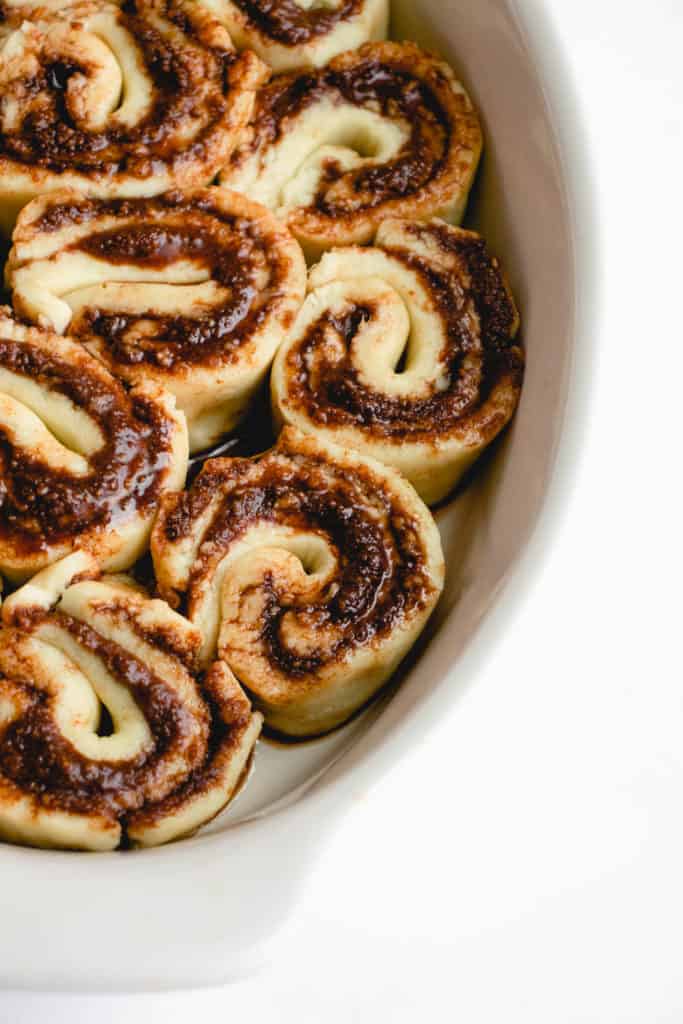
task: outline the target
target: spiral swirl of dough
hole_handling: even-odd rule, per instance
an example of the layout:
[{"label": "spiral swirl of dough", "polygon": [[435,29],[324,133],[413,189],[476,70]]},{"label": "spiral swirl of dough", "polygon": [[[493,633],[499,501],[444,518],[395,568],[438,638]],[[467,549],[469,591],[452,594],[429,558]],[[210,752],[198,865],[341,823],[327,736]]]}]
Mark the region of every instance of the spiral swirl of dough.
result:
[{"label": "spiral swirl of dough", "polygon": [[514,416],[522,387],[524,354],[515,340],[520,322],[512,296],[498,264],[479,235],[435,221],[427,224],[391,220],[382,225],[374,248],[347,248],[328,253],[310,273],[308,298],[286,343],[279,352],[270,380],[275,418],[333,442],[357,449],[404,473],[427,504],[436,504],[451,492],[462,475]]},{"label": "spiral swirl of dough", "polygon": [[[320,67],[342,52],[353,49],[370,40],[386,39],[389,19],[389,0],[229,0],[224,6],[227,26],[236,47],[252,49],[277,72],[284,72],[305,68]],[[213,0],[201,0],[207,7],[214,8]]]},{"label": "spiral swirl of dough", "polygon": [[117,376],[132,384],[152,380],[173,393],[187,417],[192,451],[204,450],[236,425],[268,370],[277,349],[291,327],[305,296],[306,266],[299,245],[268,210],[234,193],[215,188],[169,192],[160,197],[126,200],[97,200],[64,191],[30,203],[19,216],[6,272],[16,311],[25,317],[76,337]]},{"label": "spiral swirl of dough", "polygon": [[384,219],[399,217],[423,220],[438,216],[456,224],[461,219],[477,167],[482,144],[479,122],[470,100],[448,65],[410,43],[368,43],[359,50],[340,55],[322,70],[278,77],[259,91],[251,122],[220,181],[277,211],[312,260],[330,247],[371,242]]},{"label": "spiral swirl of dough", "polygon": [[439,534],[431,515],[411,486],[392,470],[362,456],[285,427],[274,449],[257,459],[217,459],[208,462],[188,492],[165,496],[152,536],[152,552],[159,588],[171,603],[181,601],[188,618],[200,628],[203,638],[202,659],[208,663],[216,653],[232,670],[274,730],[294,737],[317,735],[340,725],[378,691],[414,644],[432,612],[443,588],[444,566]]},{"label": "spiral swirl of dough", "polygon": [[251,51],[237,56],[224,24],[195,0],[132,0],[120,5],[102,0],[67,1],[61,4],[32,4],[31,20],[23,20],[28,5],[4,5],[5,22],[0,27],[0,218],[5,230],[10,230],[19,209],[32,198],[57,188],[72,187],[103,197],[154,195],[173,187],[206,186],[226,162],[251,112],[257,87],[268,77],[266,68]]},{"label": "spiral swirl of dough", "polygon": [[17,323],[0,307],[0,571],[17,582],[80,546],[95,553],[103,566],[115,569],[128,568],[145,550],[160,494],[183,486],[188,462],[187,432],[184,417],[176,411],[174,398],[154,384],[143,384],[128,393],[78,342]]},{"label": "spiral swirl of dough", "polygon": [[198,630],[160,600],[152,600],[118,577],[99,577],[95,560],[80,551],[44,571],[5,601],[0,632],[0,837],[11,841],[40,846],[95,850],[110,850],[125,842],[147,846],[157,845],[191,833],[222,810],[237,788],[261,728],[261,716],[252,714],[248,700],[225,665],[214,664],[202,678],[197,674],[197,654],[201,640]]}]

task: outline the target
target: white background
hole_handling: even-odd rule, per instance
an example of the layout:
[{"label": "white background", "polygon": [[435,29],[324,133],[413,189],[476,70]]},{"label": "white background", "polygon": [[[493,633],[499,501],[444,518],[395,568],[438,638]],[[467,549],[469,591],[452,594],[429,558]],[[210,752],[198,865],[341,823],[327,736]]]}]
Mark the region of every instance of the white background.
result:
[{"label": "white background", "polygon": [[485,672],[419,750],[359,802],[330,841],[269,971],[224,990],[143,997],[56,997],[8,993],[0,998],[0,1020],[10,1022],[166,1022],[247,1020],[251,1022],[461,1022],[465,1024],[563,1024],[567,1022],[683,1022],[683,695],[681,598],[683,513],[679,493],[683,399],[683,276],[681,270],[683,74],[683,0],[547,0],[566,43],[589,126],[607,242],[605,316],[596,329],[597,353],[591,424],[577,489],[541,580],[525,601]]}]

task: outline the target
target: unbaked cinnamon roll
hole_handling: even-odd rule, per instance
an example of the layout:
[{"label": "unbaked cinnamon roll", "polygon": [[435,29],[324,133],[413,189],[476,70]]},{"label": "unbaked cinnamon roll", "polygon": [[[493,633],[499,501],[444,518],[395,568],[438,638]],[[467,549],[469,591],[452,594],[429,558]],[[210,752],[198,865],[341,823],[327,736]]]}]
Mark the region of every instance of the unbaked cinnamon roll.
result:
[{"label": "unbaked cinnamon roll", "polygon": [[152,384],[141,384],[129,393],[78,342],[17,323],[0,306],[0,572],[17,582],[79,547],[93,551],[102,565],[116,570],[129,567],[144,552],[159,499],[165,491],[183,487],[188,461],[187,433],[184,418],[176,409],[174,397]]},{"label": "unbaked cinnamon roll", "polygon": [[[277,72],[322,66],[338,54],[358,47],[369,40],[380,40],[386,38],[389,19],[389,0],[230,0],[221,6],[225,11],[226,23],[237,48],[251,48]],[[207,6],[215,10],[214,0],[201,0]]]},{"label": "unbaked cinnamon roll", "polygon": [[240,783],[262,723],[225,664],[215,664],[201,677],[196,670],[200,632],[160,600],[152,600],[118,578],[99,577],[95,559],[78,552],[39,574],[4,603],[0,636],[0,838],[35,846],[108,851],[124,843],[145,846],[158,845],[191,833],[223,809]]},{"label": "unbaked cinnamon roll", "polygon": [[101,197],[155,195],[169,188],[208,184],[230,156],[238,135],[250,117],[256,88],[268,77],[266,68],[252,52],[236,55],[227,30],[216,15],[194,0],[130,0],[122,5],[101,0],[67,1],[61,4],[5,3],[0,31],[0,224],[9,232],[19,209],[29,200],[54,188],[75,187]]},{"label": "unbaked cinnamon roll", "polygon": [[358,51],[342,54],[320,71],[278,77],[259,91],[252,119],[221,178],[221,183],[244,193],[276,211],[303,246],[310,260],[329,247],[371,242],[382,222],[391,216],[423,220],[438,216],[457,224],[462,217],[483,144],[478,118],[466,93],[448,65],[411,44],[385,43],[367,44]]},{"label": "unbaked cinnamon roll", "polygon": [[465,471],[512,419],[518,403],[523,379],[524,355],[516,339],[520,318],[500,267],[479,235],[435,221],[425,224],[402,221],[385,221],[372,248],[347,248],[328,253],[310,273],[308,298],[286,343],[278,353],[271,380],[275,422],[290,423],[325,440],[357,449],[404,473],[427,504],[436,504],[451,492]]},{"label": "unbaked cinnamon roll", "polygon": [[23,210],[16,225],[6,276],[16,310],[25,317],[76,337],[115,374],[131,384],[152,380],[173,393],[187,417],[192,451],[204,450],[237,424],[268,370],[277,349],[291,327],[306,292],[306,266],[298,243],[268,210],[235,193],[215,188],[170,192],[156,198],[100,200],[64,191],[34,201]]},{"label": "unbaked cinnamon roll", "polygon": [[274,449],[257,459],[219,459],[208,461],[188,492],[166,496],[152,536],[152,552],[160,593],[181,607],[203,633],[202,660],[208,664],[217,652],[251,696],[273,730],[294,737],[318,735],[339,726],[370,699],[389,678],[420,635],[444,587],[444,564],[438,530],[429,512],[406,480],[372,460],[286,427]]}]

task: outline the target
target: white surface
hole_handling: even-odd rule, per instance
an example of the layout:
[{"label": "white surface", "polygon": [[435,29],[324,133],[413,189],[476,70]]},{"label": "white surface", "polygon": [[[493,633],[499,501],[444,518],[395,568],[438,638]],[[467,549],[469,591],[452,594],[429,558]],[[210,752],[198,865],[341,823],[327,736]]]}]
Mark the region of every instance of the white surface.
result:
[{"label": "white surface", "polygon": [[590,0],[549,0],[560,32],[568,39],[598,161],[600,196],[605,221],[607,306],[600,329],[601,357],[596,372],[592,426],[578,488],[544,575],[487,668],[424,746],[370,793],[358,793],[358,806],[331,839],[286,938],[277,944],[274,965],[261,976],[220,991],[113,999],[7,995],[0,1004],[0,1018],[17,1023],[40,1021],[202,1021],[244,1015],[252,1022],[448,1021],[541,1024],[683,1021],[683,824],[683,674],[680,663],[681,504],[678,500],[681,355],[680,213],[683,10],[679,0]]}]

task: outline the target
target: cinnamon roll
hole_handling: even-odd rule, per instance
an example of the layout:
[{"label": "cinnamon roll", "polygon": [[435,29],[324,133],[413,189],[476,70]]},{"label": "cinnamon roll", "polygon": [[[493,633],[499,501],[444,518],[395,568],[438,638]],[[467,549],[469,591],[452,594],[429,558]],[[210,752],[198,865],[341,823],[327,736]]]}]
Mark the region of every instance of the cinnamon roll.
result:
[{"label": "cinnamon roll", "polygon": [[[250,117],[256,89],[267,77],[267,69],[251,51],[237,56],[227,31],[217,16],[194,0],[130,0],[122,5],[101,0],[67,0],[63,3],[4,3],[0,35],[0,224],[9,232],[19,209],[32,198],[55,188],[73,187],[103,197],[153,195],[168,189],[208,184],[228,159],[239,134]],[[220,12],[220,0],[213,5]]]},{"label": "cinnamon roll", "polygon": [[215,664],[201,677],[196,670],[200,632],[160,600],[152,600],[118,579],[99,578],[95,560],[80,551],[42,572],[5,602],[0,633],[0,836],[7,840],[36,846],[109,851],[124,842],[151,847],[187,835],[220,812],[236,790],[258,737],[262,722],[225,665]]},{"label": "cinnamon roll", "polygon": [[408,482],[373,460],[286,427],[273,450],[256,459],[219,459],[208,461],[188,492],[165,496],[152,536],[152,552],[159,588],[171,603],[179,603],[203,634],[201,659],[208,664],[217,652],[246,689],[272,729],[293,737],[319,735],[341,724],[369,700],[388,679],[420,635],[444,587],[444,563],[438,531],[429,512]]},{"label": "cinnamon roll", "polygon": [[427,504],[436,504],[451,492],[465,471],[511,420],[518,404],[523,378],[524,354],[516,339],[520,319],[504,276],[481,236],[437,221],[424,224],[396,220],[383,223],[373,248],[343,248],[327,254],[310,273],[308,298],[286,343],[278,353],[270,383],[276,422],[293,424],[326,440],[357,449],[404,473]]},{"label": "cinnamon roll", "polygon": [[116,570],[130,566],[144,551],[161,493],[183,486],[188,462],[187,433],[184,418],[175,408],[175,399],[154,384],[141,384],[129,393],[78,342],[17,323],[0,307],[0,572],[17,582],[80,546],[94,552],[102,565]]},{"label": "cinnamon roll", "polygon": [[[338,54],[358,47],[367,41],[386,39],[389,19],[389,0],[229,0],[224,6],[227,26],[237,47],[252,49],[277,72],[322,66]],[[213,0],[203,0],[204,5],[215,9]]]},{"label": "cinnamon roll", "polygon": [[299,245],[269,211],[238,194],[216,188],[169,192],[156,198],[101,200],[63,191],[34,201],[20,213],[5,276],[17,311],[25,317],[76,337],[117,376],[132,384],[153,380],[174,394],[187,417],[192,451],[204,450],[236,425],[268,370],[277,348],[290,328],[305,296],[306,266]]},{"label": "cinnamon roll", "polygon": [[456,224],[461,220],[480,156],[482,140],[478,118],[470,100],[449,66],[410,43],[369,43],[357,51],[342,54],[321,70],[278,77],[260,90],[249,127],[221,177],[222,184],[242,192],[276,211],[301,243],[310,260],[329,247],[371,242],[383,221],[394,216],[422,220],[438,216]]}]

